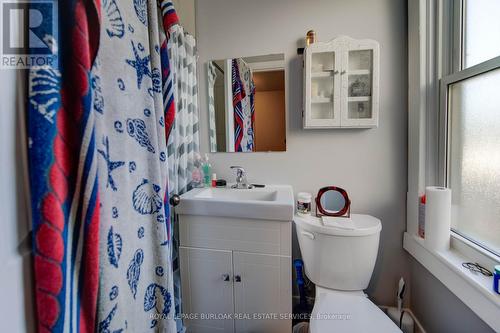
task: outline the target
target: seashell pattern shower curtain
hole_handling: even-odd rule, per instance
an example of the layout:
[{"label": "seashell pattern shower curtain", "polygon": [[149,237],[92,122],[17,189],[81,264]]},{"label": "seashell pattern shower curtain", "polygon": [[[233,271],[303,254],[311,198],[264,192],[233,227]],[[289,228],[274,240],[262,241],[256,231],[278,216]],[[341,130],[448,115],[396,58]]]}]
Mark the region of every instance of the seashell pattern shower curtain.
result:
[{"label": "seashell pattern shower curtain", "polygon": [[97,310],[97,332],[114,332],[122,330],[134,332],[177,332],[174,318],[173,285],[168,197],[168,164],[167,160],[165,114],[162,92],[162,61],[160,48],[165,35],[159,16],[159,9],[155,1],[137,0],[128,1],[102,0],[103,15],[99,53],[92,69],[92,82],[94,86],[93,103],[97,124],[95,132],[98,155],[99,189],[101,201],[100,274],[99,300]]},{"label": "seashell pattern shower curtain", "polygon": [[198,151],[198,126],[194,40],[185,36],[172,6],[162,3],[161,12],[155,1],[133,0],[126,2],[115,0],[73,0],[58,3],[60,33],[49,36],[56,60],[52,66],[30,68],[29,74],[29,149],[34,239],[33,245],[34,255],[38,332],[121,332],[127,330],[134,332],[176,332],[172,254],[171,211],[168,204],[169,190],[179,194],[189,188],[190,155]]}]

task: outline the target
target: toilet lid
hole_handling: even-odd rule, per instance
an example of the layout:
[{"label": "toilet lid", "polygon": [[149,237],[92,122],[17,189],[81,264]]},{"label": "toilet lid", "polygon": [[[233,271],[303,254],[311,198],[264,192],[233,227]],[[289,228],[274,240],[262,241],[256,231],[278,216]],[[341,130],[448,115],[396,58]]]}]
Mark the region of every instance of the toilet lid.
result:
[{"label": "toilet lid", "polygon": [[330,291],[325,293],[319,293],[316,297],[316,301],[311,315],[310,328],[310,333],[330,333],[334,332],[349,333],[367,332],[378,333],[401,333],[401,331],[388,316],[365,296],[356,293]]}]

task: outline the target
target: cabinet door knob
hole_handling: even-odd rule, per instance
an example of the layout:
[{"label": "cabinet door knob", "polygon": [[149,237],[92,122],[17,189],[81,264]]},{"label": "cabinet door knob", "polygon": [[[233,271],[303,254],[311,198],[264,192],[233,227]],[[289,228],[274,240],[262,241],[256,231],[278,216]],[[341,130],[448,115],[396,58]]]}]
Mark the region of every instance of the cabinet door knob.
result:
[{"label": "cabinet door knob", "polygon": [[234,279],[236,283],[237,282],[241,282],[241,276],[239,275],[235,275]]},{"label": "cabinet door knob", "polygon": [[343,70],[341,71],[341,75],[343,75],[347,72],[344,70]]},{"label": "cabinet door knob", "polygon": [[334,71],[334,75],[338,74],[339,72],[340,71],[336,70]]},{"label": "cabinet door knob", "polygon": [[230,278],[229,274],[222,274],[222,280],[227,282],[228,280],[229,282]]}]

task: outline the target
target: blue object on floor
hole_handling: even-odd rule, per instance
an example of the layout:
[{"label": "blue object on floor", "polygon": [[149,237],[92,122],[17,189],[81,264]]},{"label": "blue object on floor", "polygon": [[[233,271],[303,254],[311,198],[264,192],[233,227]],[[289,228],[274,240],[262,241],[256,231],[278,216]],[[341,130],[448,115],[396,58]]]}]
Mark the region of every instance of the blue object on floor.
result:
[{"label": "blue object on floor", "polygon": [[294,317],[293,322],[294,326],[297,322],[308,321],[312,308],[307,302],[306,295],[305,286],[305,282],[303,274],[303,261],[300,259],[294,259],[294,265],[296,272],[296,282],[298,287],[299,293],[299,303],[294,307],[293,311]]}]

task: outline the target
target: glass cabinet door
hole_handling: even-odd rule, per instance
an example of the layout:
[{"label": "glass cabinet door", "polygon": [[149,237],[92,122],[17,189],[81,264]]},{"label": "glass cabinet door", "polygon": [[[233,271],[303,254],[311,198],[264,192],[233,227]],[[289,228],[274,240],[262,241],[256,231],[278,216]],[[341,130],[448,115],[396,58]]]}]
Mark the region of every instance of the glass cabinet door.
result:
[{"label": "glass cabinet door", "polygon": [[377,108],[374,107],[376,102],[378,103],[378,94],[375,90],[379,88],[374,86],[374,76],[379,74],[375,70],[374,66],[375,52],[376,49],[370,45],[365,45],[354,42],[348,46],[344,53],[345,59],[342,75],[343,85],[342,94],[342,126],[377,126],[378,121]]},{"label": "glass cabinet door", "polygon": [[334,81],[334,73],[335,53],[331,52],[324,52],[320,53],[314,53],[311,55],[312,59],[311,66],[311,119],[334,119],[333,98],[333,94],[335,82]]},{"label": "glass cabinet door", "polygon": [[306,97],[308,101],[306,104],[306,126],[315,127],[319,127],[336,126],[340,125],[339,98],[339,87],[337,87],[340,83],[338,78],[339,74],[339,69],[340,59],[337,59],[338,53],[334,51],[323,51],[315,52],[312,50],[308,56],[310,60],[308,70],[310,74],[310,80],[306,80]]},{"label": "glass cabinet door", "polygon": [[351,119],[364,119],[372,117],[371,103],[372,91],[372,65],[373,61],[372,50],[357,50],[348,52],[348,69],[347,73],[348,77],[348,111],[347,116]]}]

